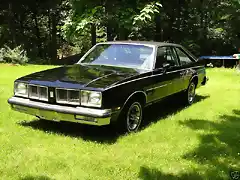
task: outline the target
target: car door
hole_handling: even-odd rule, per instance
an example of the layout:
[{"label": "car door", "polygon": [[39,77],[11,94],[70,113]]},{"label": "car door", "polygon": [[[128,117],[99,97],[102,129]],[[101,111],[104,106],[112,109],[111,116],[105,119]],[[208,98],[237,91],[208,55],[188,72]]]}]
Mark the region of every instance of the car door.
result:
[{"label": "car door", "polygon": [[[176,85],[180,77],[179,69],[179,63],[178,59],[174,58],[172,54],[173,51],[171,47],[158,47],[157,51],[156,58],[155,66],[153,72],[153,86],[150,90],[152,95],[151,95],[149,100],[152,101],[156,101],[161,99],[164,97],[174,94],[176,91]],[[167,69],[163,68],[163,65],[169,63],[170,65]]]},{"label": "car door", "polygon": [[195,64],[194,58],[193,60],[190,55],[181,48],[179,47],[175,47],[175,51],[179,59],[181,68],[182,69],[181,76],[181,81],[183,82],[181,82],[183,86],[182,88],[185,89],[188,87],[189,83],[189,81],[194,74],[195,72],[193,68]]},{"label": "car door", "polygon": [[172,78],[172,83],[170,87],[169,85],[169,95],[171,95],[179,92],[183,90],[183,82],[182,77],[184,74],[184,72],[185,70],[181,68],[181,65],[179,59],[173,46],[172,46],[168,48],[167,59],[167,63],[171,64],[170,65],[170,67],[166,70],[166,74],[170,75]]}]

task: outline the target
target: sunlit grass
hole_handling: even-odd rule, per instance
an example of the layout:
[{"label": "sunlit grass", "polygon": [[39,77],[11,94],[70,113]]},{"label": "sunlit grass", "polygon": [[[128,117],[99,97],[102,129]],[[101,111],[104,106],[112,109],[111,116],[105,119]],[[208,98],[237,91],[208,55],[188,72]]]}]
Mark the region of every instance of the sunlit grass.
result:
[{"label": "sunlit grass", "polygon": [[156,105],[146,110],[147,114],[146,118],[147,124],[139,133],[126,136],[118,136],[107,127],[100,128],[85,126],[79,126],[67,123],[60,124],[40,122],[34,117],[12,111],[6,100],[13,95],[13,81],[17,78],[27,74],[53,67],[51,66],[20,66],[0,65],[0,178],[5,180],[20,179],[28,180],[33,179],[61,179],[65,180],[80,179],[101,179],[105,180],[120,179],[188,179],[228,179],[230,170],[239,170],[240,166],[240,95],[240,77],[234,70],[226,69],[211,69],[207,71],[210,80],[206,87],[198,88],[198,102],[187,108],[180,107],[173,102]]}]

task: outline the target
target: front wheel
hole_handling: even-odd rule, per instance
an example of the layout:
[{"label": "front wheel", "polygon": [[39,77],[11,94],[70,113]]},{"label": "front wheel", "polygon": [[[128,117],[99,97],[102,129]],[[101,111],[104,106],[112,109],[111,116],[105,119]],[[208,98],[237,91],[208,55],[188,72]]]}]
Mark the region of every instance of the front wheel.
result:
[{"label": "front wheel", "polygon": [[128,133],[132,133],[137,132],[141,124],[143,117],[143,108],[141,103],[137,101],[131,101],[127,103],[123,109],[120,116],[118,120],[118,126],[117,128],[122,131]]}]

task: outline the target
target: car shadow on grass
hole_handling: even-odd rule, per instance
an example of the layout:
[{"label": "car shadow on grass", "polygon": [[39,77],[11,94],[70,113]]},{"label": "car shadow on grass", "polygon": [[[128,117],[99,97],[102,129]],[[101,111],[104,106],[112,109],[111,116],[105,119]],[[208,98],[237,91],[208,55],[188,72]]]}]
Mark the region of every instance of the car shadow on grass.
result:
[{"label": "car shadow on grass", "polygon": [[[175,95],[163,100],[160,102],[150,106],[146,107],[145,112],[143,124],[142,130],[146,128],[153,123],[157,122],[162,119],[165,119],[166,117],[174,115],[178,113],[184,109],[188,108],[189,106],[184,105],[181,100],[180,98],[181,94],[176,94],[178,95]],[[209,98],[211,96],[206,96],[196,95],[195,100],[193,105],[203,101]]]},{"label": "car shadow on grass", "polygon": [[27,176],[19,179],[20,180],[54,180],[46,176]]},{"label": "car shadow on grass", "polygon": [[[20,125],[43,131],[47,133],[54,133],[62,135],[76,138],[80,138],[87,141],[91,141],[99,143],[112,144],[116,142],[119,137],[125,135],[118,132],[111,126],[105,126],[99,127],[79,124],[66,122],[61,122],[61,123],[49,121],[41,120],[34,120],[32,121],[23,121],[19,123]],[[143,127],[142,129],[146,128],[150,123],[159,121],[169,115],[172,115],[187,107],[176,101],[175,97],[171,97],[167,99],[153,105],[147,108],[146,108],[144,120]],[[207,96],[196,96],[195,104],[209,97]]]},{"label": "car shadow on grass", "polygon": [[162,172],[156,169],[153,169],[149,168],[142,166],[144,167],[140,167],[139,175],[139,179],[142,180],[202,180],[203,178],[199,175],[196,173],[189,173],[178,175],[171,174],[165,173]]},{"label": "car shadow on grass", "polygon": [[65,136],[67,136],[75,138],[80,138],[87,141],[91,141],[99,143],[110,144],[111,144],[115,143],[120,135],[111,128],[108,126],[104,126],[100,127],[87,125],[78,124],[69,122],[55,122],[44,120],[35,120],[31,121],[26,121],[20,122],[20,125],[27,127],[31,127],[31,128],[43,131],[47,133],[53,133]]},{"label": "car shadow on grass", "polygon": [[[211,167],[205,170],[205,174],[208,179],[211,179],[211,177],[218,177],[215,179],[223,179],[230,178],[230,172],[238,171],[239,174],[240,175],[240,145],[239,141],[240,137],[240,111],[236,110],[233,110],[233,115],[223,115],[216,119],[216,121],[202,120],[201,119],[195,120],[189,120],[186,122],[182,122],[181,124],[199,132],[199,136],[200,140],[199,146],[191,152],[186,154],[183,158],[192,161],[201,165]],[[240,180],[240,176],[238,178]]]},{"label": "car shadow on grass", "polygon": [[186,126],[191,129],[195,131],[199,136],[199,144],[196,148],[191,151],[184,154],[181,158],[189,161],[199,165],[194,169],[192,169],[188,172],[179,173],[175,174],[170,174],[163,172],[158,169],[150,168],[144,166],[140,167],[139,174],[139,179],[144,180],[157,180],[166,179],[170,180],[185,179],[196,179],[194,180],[203,179],[240,179],[240,145],[239,141],[240,137],[240,110],[233,110],[233,114],[229,115],[224,115],[220,116],[213,121],[201,119],[192,119],[185,121],[180,122],[180,126]]}]

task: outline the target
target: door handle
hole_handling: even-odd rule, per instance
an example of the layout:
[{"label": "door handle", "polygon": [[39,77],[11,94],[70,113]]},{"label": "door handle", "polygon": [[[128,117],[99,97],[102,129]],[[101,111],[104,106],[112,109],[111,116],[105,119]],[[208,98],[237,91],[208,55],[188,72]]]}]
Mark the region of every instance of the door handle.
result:
[{"label": "door handle", "polygon": [[181,72],[180,75],[183,76],[184,76],[186,72],[184,71],[185,72]]},{"label": "door handle", "polygon": [[185,70],[181,72],[180,75],[180,76],[184,76],[188,74],[189,71],[187,70]]}]

